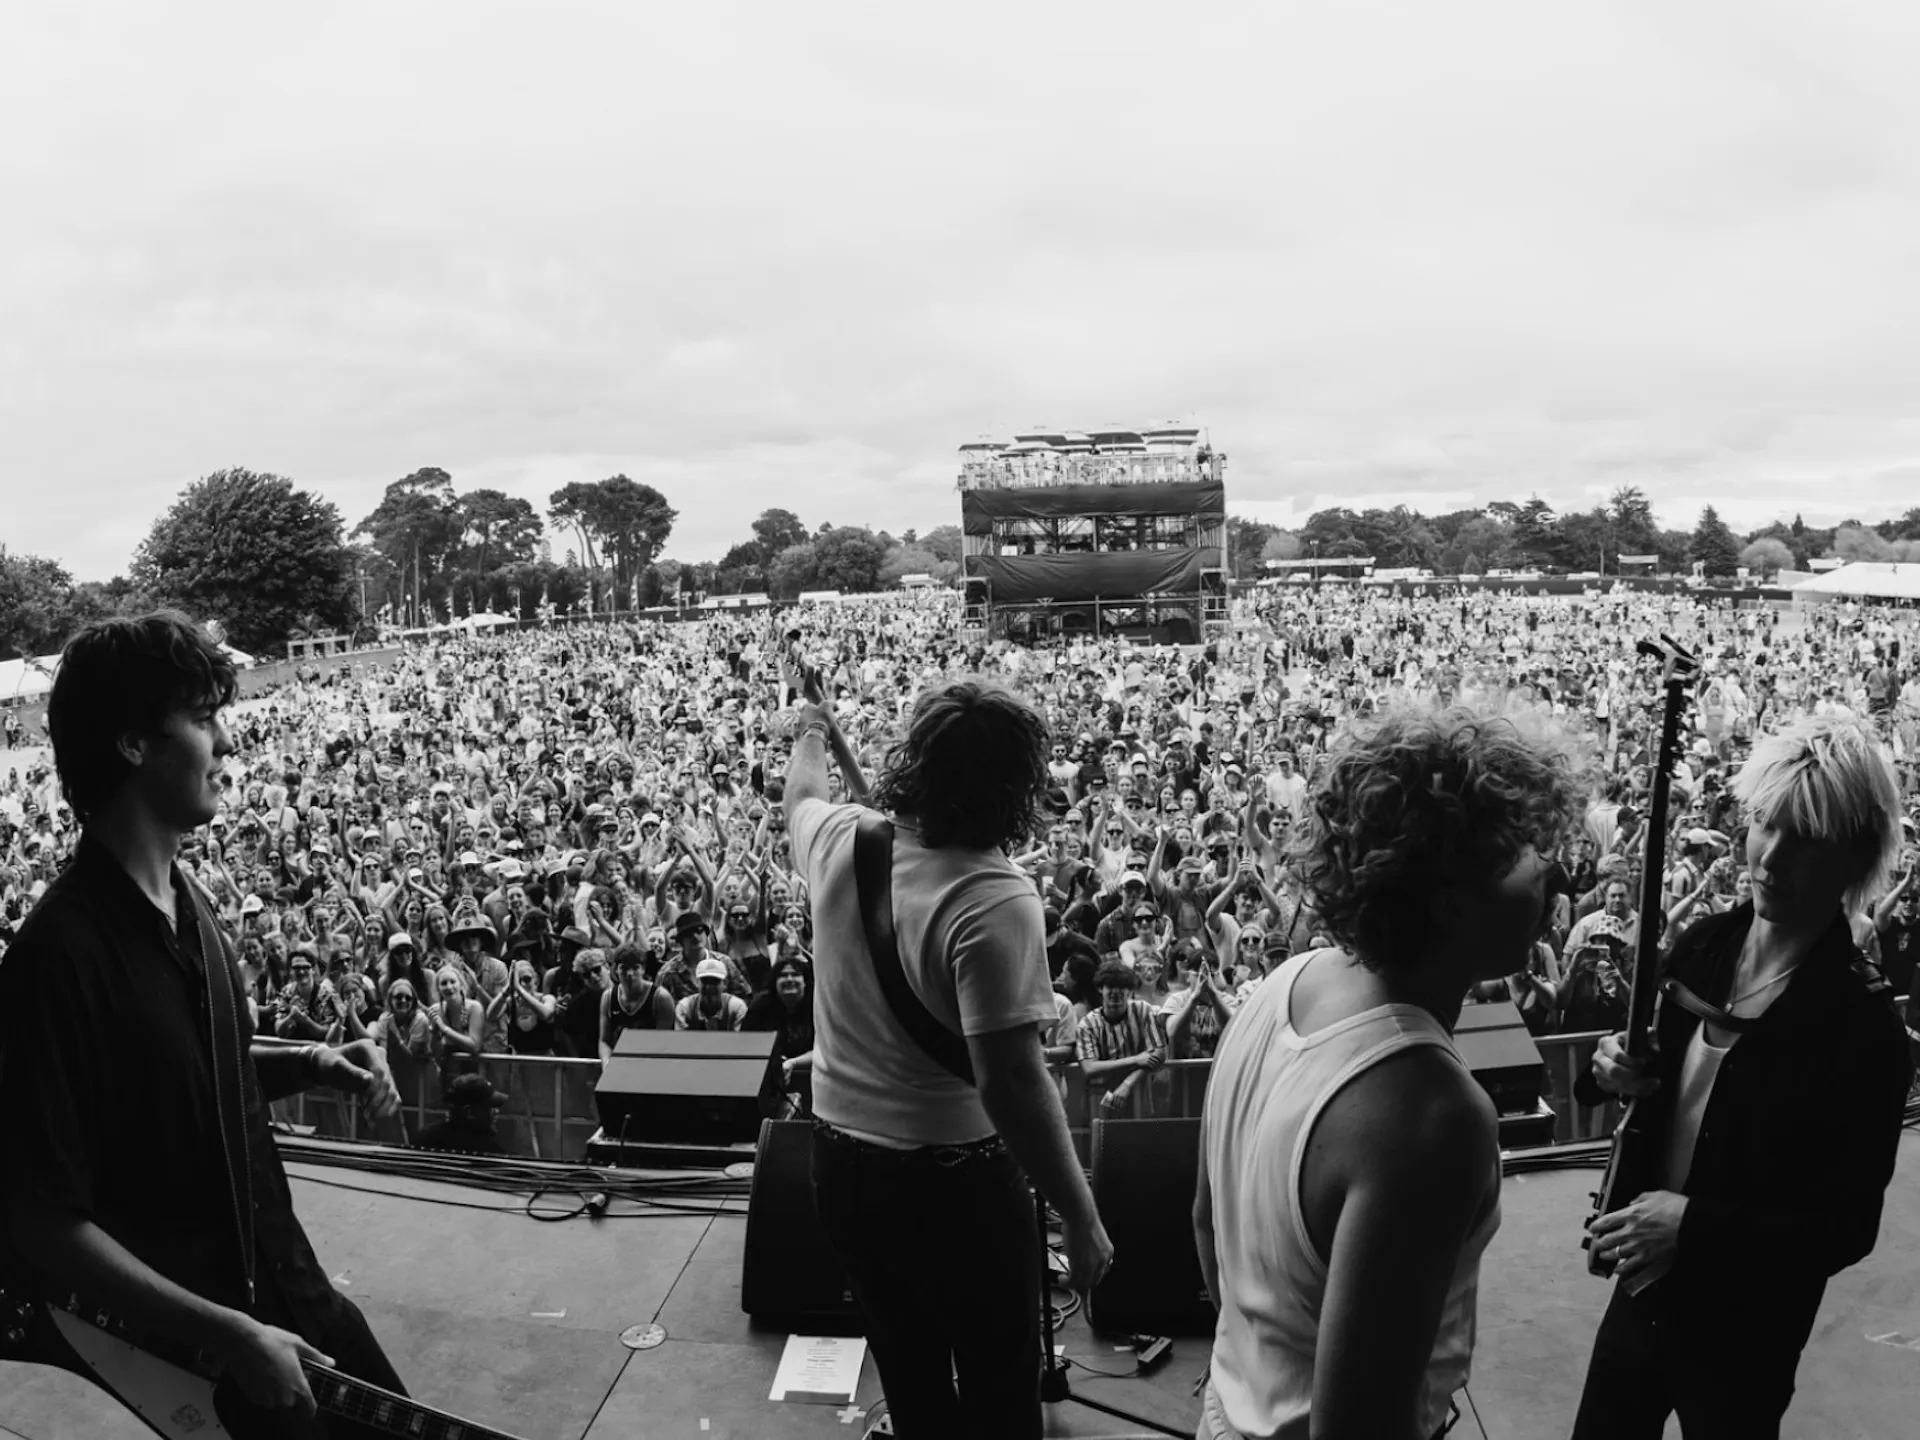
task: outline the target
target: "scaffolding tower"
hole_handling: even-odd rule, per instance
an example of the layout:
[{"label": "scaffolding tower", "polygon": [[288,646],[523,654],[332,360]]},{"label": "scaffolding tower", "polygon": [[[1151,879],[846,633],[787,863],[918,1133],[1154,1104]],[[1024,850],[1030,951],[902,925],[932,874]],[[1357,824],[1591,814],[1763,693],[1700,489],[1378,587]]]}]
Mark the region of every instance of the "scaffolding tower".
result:
[{"label": "scaffolding tower", "polygon": [[1169,425],[1142,430],[1040,431],[1019,435],[1010,443],[984,439],[961,446],[962,527],[964,536],[963,629],[969,638],[1048,643],[1063,639],[1119,636],[1157,643],[1195,643],[1222,633],[1230,626],[1225,572],[1224,455],[1213,450],[1196,427]]}]

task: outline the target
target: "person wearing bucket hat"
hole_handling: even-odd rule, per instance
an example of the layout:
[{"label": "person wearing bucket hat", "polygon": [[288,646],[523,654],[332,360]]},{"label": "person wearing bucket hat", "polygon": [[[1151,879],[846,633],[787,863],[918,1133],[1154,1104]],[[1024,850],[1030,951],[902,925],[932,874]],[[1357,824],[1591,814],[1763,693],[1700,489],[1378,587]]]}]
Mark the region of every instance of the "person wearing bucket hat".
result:
[{"label": "person wearing bucket hat", "polygon": [[447,1113],[445,1119],[429,1125],[408,1139],[410,1148],[469,1154],[504,1155],[509,1153],[499,1139],[495,1127],[495,1114],[510,1104],[509,1097],[495,1090],[491,1081],[484,1074],[466,1073],[454,1077],[445,1087],[442,1098]]},{"label": "person wearing bucket hat", "polygon": [[448,934],[448,942],[454,953],[454,963],[463,969],[470,995],[486,1009],[488,1019],[483,1033],[482,1053],[496,1054],[508,1052],[504,1009],[496,1010],[492,1003],[506,991],[511,977],[506,965],[491,952],[498,946],[498,935],[491,922],[479,910],[467,910],[456,918]]},{"label": "person wearing bucket hat", "polygon": [[661,967],[657,977],[660,983],[675,999],[676,1006],[699,993],[697,967],[710,959],[720,964],[724,990],[744,1003],[751,997],[752,992],[744,974],[731,958],[708,949],[707,944],[710,928],[699,911],[687,910],[676,917],[670,929],[671,938],[678,945],[678,953],[670,955]]}]

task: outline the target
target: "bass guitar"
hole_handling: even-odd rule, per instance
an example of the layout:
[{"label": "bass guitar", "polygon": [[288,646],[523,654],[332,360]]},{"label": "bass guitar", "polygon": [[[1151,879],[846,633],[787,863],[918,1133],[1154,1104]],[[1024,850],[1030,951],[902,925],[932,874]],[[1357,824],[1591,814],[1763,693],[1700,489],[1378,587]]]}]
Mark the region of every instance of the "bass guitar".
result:
[{"label": "bass guitar", "polygon": [[[1664,862],[1671,773],[1677,757],[1679,724],[1688,688],[1698,672],[1696,660],[1664,634],[1659,641],[1640,641],[1638,652],[1661,661],[1664,699],[1649,813],[1644,826],[1645,841],[1637,938],[1633,957],[1625,1046],[1628,1054],[1639,1059],[1650,1055],[1658,982],[1659,948],[1666,922],[1664,899]],[[1650,1119],[1638,1100],[1629,1100],[1615,1131],[1601,1188],[1593,1194],[1592,1219],[1622,1208],[1653,1185],[1656,1161],[1649,1133]],[[1583,1237],[1590,1273],[1610,1278],[1616,1265],[1591,1244],[1591,1235]]]},{"label": "bass guitar", "polygon": [[325,1439],[332,1419],[345,1420],[408,1440],[516,1440],[504,1432],[468,1421],[314,1363],[302,1363],[318,1411],[312,1420],[302,1420],[291,1410],[267,1410],[250,1404],[209,1356],[166,1339],[142,1333],[71,1296],[57,1303],[34,1296],[0,1279],[0,1360],[49,1365],[77,1374],[110,1393],[157,1434],[175,1440],[244,1440]]}]

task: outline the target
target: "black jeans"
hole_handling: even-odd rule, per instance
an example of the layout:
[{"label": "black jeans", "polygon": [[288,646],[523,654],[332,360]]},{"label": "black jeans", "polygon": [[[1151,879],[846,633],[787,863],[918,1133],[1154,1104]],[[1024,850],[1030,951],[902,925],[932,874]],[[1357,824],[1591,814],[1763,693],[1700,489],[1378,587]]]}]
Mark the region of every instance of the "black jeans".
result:
[{"label": "black jeans", "polygon": [[1685,1440],[1775,1440],[1794,1389],[1794,1376],[1808,1329],[1792,1324],[1757,1337],[1733,1315],[1696,1313],[1699,1307],[1661,1303],[1658,1286],[1636,1299],[1617,1284],[1596,1338],[1572,1440],[1660,1440],[1669,1415],[1677,1411]]},{"label": "black jeans", "polygon": [[816,1212],[831,1246],[846,1268],[897,1435],[904,1440],[1036,1440],[1041,1435],[1040,1368],[1040,1258],[1035,1209],[1027,1181],[1013,1157],[997,1142],[982,1148],[931,1148],[900,1152],[862,1142],[816,1123],[810,1171]]}]

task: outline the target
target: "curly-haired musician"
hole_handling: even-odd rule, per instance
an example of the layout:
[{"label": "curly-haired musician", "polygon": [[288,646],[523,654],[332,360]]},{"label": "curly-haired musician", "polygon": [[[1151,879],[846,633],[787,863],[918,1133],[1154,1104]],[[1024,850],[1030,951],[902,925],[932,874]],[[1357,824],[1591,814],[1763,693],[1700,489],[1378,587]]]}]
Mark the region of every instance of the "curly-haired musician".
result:
[{"label": "curly-haired musician", "polygon": [[1589,1105],[1613,1095],[1653,1095],[1664,1183],[1592,1225],[1592,1243],[1617,1265],[1618,1282],[1596,1340],[1574,1434],[1582,1440],[1655,1440],[1676,1410],[1686,1437],[1776,1437],[1827,1279],[1872,1251],[1895,1159],[1911,1072],[1903,1030],[1884,991],[1870,986],[1846,918],[1888,886],[1901,844],[1897,781],[1875,735],[1857,719],[1810,718],[1758,743],[1731,787],[1748,821],[1745,844],[1753,898],[1684,932],[1665,961],[1655,1057],[1649,1064],[1626,1056],[1620,1035],[1603,1040],[1575,1095]]},{"label": "curly-haired musician", "polygon": [[1469,987],[1522,969],[1549,916],[1550,854],[1570,825],[1575,793],[1572,762],[1555,741],[1464,710],[1402,710],[1345,743],[1309,801],[1291,849],[1321,926],[1338,943],[1298,955],[1260,983],[1223,1032],[1206,1096],[1194,1221],[1204,1276],[1220,1310],[1200,1435],[1211,1440],[1303,1440],[1311,1434],[1426,1440],[1446,1429],[1452,1396],[1468,1380],[1480,1257],[1500,1221],[1497,1116],[1450,1037]]}]

